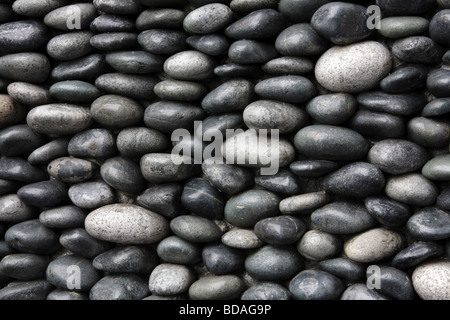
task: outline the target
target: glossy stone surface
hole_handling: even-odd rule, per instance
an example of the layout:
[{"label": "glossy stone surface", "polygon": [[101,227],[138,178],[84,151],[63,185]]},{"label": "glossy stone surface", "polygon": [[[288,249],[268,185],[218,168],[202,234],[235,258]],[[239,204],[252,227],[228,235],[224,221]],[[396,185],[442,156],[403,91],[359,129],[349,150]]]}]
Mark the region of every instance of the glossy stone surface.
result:
[{"label": "glossy stone surface", "polygon": [[322,300],[337,299],[344,290],[344,285],[341,280],[333,275],[321,270],[304,270],[297,274],[289,283],[289,291],[293,294],[293,298],[297,300]]}]

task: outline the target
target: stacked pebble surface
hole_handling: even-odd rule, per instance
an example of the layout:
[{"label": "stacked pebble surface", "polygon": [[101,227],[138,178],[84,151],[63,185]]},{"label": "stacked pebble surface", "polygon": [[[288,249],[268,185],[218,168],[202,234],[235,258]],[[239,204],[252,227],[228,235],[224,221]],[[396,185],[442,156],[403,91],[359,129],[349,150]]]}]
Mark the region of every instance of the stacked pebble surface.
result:
[{"label": "stacked pebble surface", "polygon": [[[0,1],[0,300],[218,300],[287,300],[291,299],[354,300],[401,300],[450,299],[450,0],[376,0],[335,2],[327,0],[5,0]],[[201,137],[219,132],[224,136],[227,129],[242,131],[221,146],[226,162],[194,161],[193,154],[172,154],[172,150],[207,150],[212,141]],[[265,144],[262,151],[245,142],[266,130],[277,130],[279,139]],[[252,163],[248,160],[266,154],[278,159],[279,170],[265,175],[263,161]],[[171,135],[180,129],[191,134],[189,140],[174,140]],[[228,154],[227,150],[236,150],[246,163]]]}]

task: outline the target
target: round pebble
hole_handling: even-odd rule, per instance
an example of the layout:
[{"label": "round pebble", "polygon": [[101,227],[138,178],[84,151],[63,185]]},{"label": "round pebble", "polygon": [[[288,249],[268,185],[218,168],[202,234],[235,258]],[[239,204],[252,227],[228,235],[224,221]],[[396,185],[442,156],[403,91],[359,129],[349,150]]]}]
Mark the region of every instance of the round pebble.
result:
[{"label": "round pebble", "polygon": [[443,261],[436,261],[418,266],[414,271],[412,275],[412,282],[415,290],[420,297],[425,300],[448,300],[450,294],[448,280],[450,270],[450,266],[449,262]]}]

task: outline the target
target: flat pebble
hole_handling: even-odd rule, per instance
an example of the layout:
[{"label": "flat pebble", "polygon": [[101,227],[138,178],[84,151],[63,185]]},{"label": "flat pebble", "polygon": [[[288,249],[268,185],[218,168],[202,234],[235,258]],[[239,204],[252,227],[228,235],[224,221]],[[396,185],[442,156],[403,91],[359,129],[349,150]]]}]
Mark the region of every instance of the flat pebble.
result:
[{"label": "flat pebble", "polygon": [[155,267],[155,269],[151,272],[149,280],[149,289],[152,294],[161,295],[176,295],[188,291],[190,286],[197,280],[197,277],[193,270],[189,267],[182,265],[163,263]]},{"label": "flat pebble", "polygon": [[84,228],[71,228],[63,231],[59,239],[60,244],[74,254],[91,259],[92,259],[101,253],[111,248],[114,244],[96,239],[89,235]]},{"label": "flat pebble", "polygon": [[122,128],[139,124],[143,119],[144,113],[144,109],[141,104],[130,98],[112,94],[108,94],[100,97],[93,102],[90,109],[92,118],[99,123],[109,127]]},{"label": "flat pebble", "polygon": [[69,155],[68,151],[69,139],[65,138],[58,138],[53,140],[34,150],[28,157],[28,162],[33,165],[40,165],[47,164],[51,161],[55,159]]},{"label": "flat pebble", "polygon": [[40,280],[24,281],[13,281],[1,289],[0,290],[0,300],[14,300],[18,301],[23,300],[45,300],[47,296],[54,288],[49,282],[44,279],[38,279]]},{"label": "flat pebble", "polygon": [[410,119],[407,125],[407,132],[411,141],[415,142],[425,147],[430,148],[438,148],[447,146],[450,136],[450,125],[446,122],[432,119],[424,117],[417,117]]},{"label": "flat pebble", "polygon": [[394,299],[399,300],[413,300],[415,294],[410,276],[405,272],[390,266],[381,266],[380,269],[379,289],[376,290]]},{"label": "flat pebble", "polygon": [[[49,12],[44,16],[44,23],[49,27],[58,30],[65,31],[69,31],[75,26],[79,27],[79,29],[84,29],[89,27],[92,21],[96,18],[97,14],[96,9],[92,3],[77,3],[76,5],[60,6]],[[77,13],[80,13],[79,19],[74,22],[73,15]]]},{"label": "flat pebble", "polygon": [[54,37],[48,41],[46,48],[47,52],[49,56],[57,60],[63,61],[67,61],[79,58],[91,53],[94,49],[89,42],[94,35],[94,33],[90,31],[76,31],[74,32],[64,33]]},{"label": "flat pebble", "polygon": [[137,51],[118,51],[110,52],[105,55],[106,62],[117,71],[122,73],[131,74],[145,74],[149,73],[158,72],[162,70],[164,61],[160,56],[153,54],[149,52],[136,50]]},{"label": "flat pebble", "polygon": [[341,252],[342,248],[342,242],[340,238],[336,235],[319,230],[309,230],[302,236],[300,240],[297,244],[297,249],[300,254],[307,259],[315,261],[320,261],[328,259],[333,257],[337,255]]},{"label": "flat pebble", "polygon": [[392,53],[395,57],[404,62],[412,63],[435,64],[440,62],[444,53],[444,49],[432,39],[428,37],[424,36],[413,36],[400,39],[394,42],[392,49]]},{"label": "flat pebble", "polygon": [[47,296],[46,300],[57,301],[74,301],[85,300],[89,300],[88,294],[87,293],[71,291],[69,290],[59,289],[57,288],[50,292]]},{"label": "flat pebble", "polygon": [[87,82],[83,81],[68,81],[58,82],[54,84],[49,88],[49,92],[52,97],[53,98],[59,101],[70,103],[92,103],[93,101],[101,96],[101,91],[95,86]]},{"label": "flat pebble", "polygon": [[49,59],[43,54],[32,52],[27,53],[16,53],[4,55],[0,58],[0,76],[7,79],[18,82],[25,82],[35,84],[41,84],[46,81],[49,75],[51,67]]},{"label": "flat pebble", "polygon": [[68,196],[67,197],[68,188],[66,184],[60,181],[55,179],[50,180],[32,183],[24,186],[17,191],[17,194],[21,200],[27,204],[34,206],[43,208],[46,207],[52,207],[60,205],[67,200]]},{"label": "flat pebble", "polygon": [[51,260],[50,256],[22,253],[18,253],[5,256],[0,262],[0,269],[2,274],[19,280],[26,280],[26,281],[42,279],[45,278],[46,271],[47,267]]},{"label": "flat pebble", "polygon": [[276,50],[275,46],[269,43],[264,42],[260,40],[245,40],[238,40],[232,43],[229,49],[228,55],[232,62],[240,64],[250,64],[265,63],[279,56],[279,54]]},{"label": "flat pebble", "polygon": [[104,32],[121,32],[130,31],[134,29],[135,25],[134,21],[126,16],[110,14],[102,14],[94,19],[90,24],[90,28],[92,31],[101,33]]},{"label": "flat pebble", "polygon": [[36,149],[40,147],[45,144],[46,140],[43,135],[37,133],[30,129],[28,125],[24,124],[20,124],[18,125],[14,125],[4,129],[0,130],[0,153],[4,156],[11,157],[15,157],[28,155]]},{"label": "flat pebble", "polygon": [[172,8],[153,8],[151,9],[147,9],[141,12],[136,19],[136,28],[140,31],[151,29],[160,28],[177,28],[182,27],[184,19],[187,14],[183,11],[178,9]]},{"label": "flat pebble", "polygon": [[107,129],[99,128],[85,130],[77,134],[73,135],[69,141],[67,148],[68,152],[72,157],[87,158],[107,158],[113,156],[117,153],[116,140],[115,136]]},{"label": "flat pebble", "polygon": [[294,300],[331,300],[339,298],[345,288],[343,282],[335,276],[327,272],[319,270],[304,270],[297,274],[289,283],[289,290],[292,294]]},{"label": "flat pebble", "polygon": [[390,258],[403,249],[404,241],[401,234],[397,233],[397,232],[382,228],[374,228],[357,235],[351,238],[344,243],[344,252],[347,257],[357,262],[366,263],[381,261]]},{"label": "flat pebble", "polygon": [[257,65],[233,63],[227,63],[218,66],[214,68],[214,74],[219,77],[224,78],[228,78],[245,77],[254,78],[260,76],[262,72],[260,67]]},{"label": "flat pebble", "polygon": [[202,251],[201,246],[193,242],[189,241],[177,236],[172,235],[164,239],[158,243],[157,248],[157,253],[159,258],[169,263],[185,265],[191,265],[200,262],[202,259]]},{"label": "flat pebble", "polygon": [[169,142],[166,136],[159,132],[159,131],[143,127],[130,127],[120,131],[117,137],[117,148],[121,155],[133,158],[139,158],[149,153],[159,152],[164,150],[169,146]]},{"label": "flat pebble", "polygon": [[209,244],[205,246],[202,250],[202,259],[204,264],[208,271],[215,275],[223,275],[232,273],[244,269],[245,254],[240,250],[236,248],[230,247],[222,243],[219,244]]},{"label": "flat pebble", "polygon": [[222,237],[223,233],[219,226],[209,219],[203,217],[191,215],[183,215],[175,218],[171,220],[170,224],[170,228],[174,234],[186,240],[196,243],[205,243],[217,241]]},{"label": "flat pebble", "polygon": [[255,93],[265,99],[270,99],[282,101],[289,103],[302,103],[307,101],[316,96],[317,90],[313,83],[305,77],[291,75],[293,76],[285,76],[275,77],[260,81],[255,87]]},{"label": "flat pebble", "polygon": [[104,300],[108,301],[117,300],[141,300],[149,294],[149,291],[147,282],[136,274],[114,274],[112,275],[106,275],[93,285],[89,293],[90,300]]},{"label": "flat pebble", "polygon": [[387,179],[385,190],[386,195],[395,200],[406,204],[423,207],[434,204],[438,195],[438,190],[435,184],[420,174],[416,173],[409,173],[392,177]]},{"label": "flat pebble", "polygon": [[283,168],[275,174],[271,175],[259,175],[255,177],[255,184],[264,188],[271,191],[284,195],[294,195],[300,193],[302,188],[297,176],[287,169]]},{"label": "flat pebble", "polygon": [[127,97],[138,100],[152,99],[154,96],[153,90],[155,86],[159,81],[159,79],[152,75],[138,75],[118,73],[107,73],[98,77],[95,81],[95,86],[101,90],[108,93]]},{"label": "flat pebble", "polygon": [[315,74],[318,82],[327,89],[334,92],[358,93],[375,88],[384,77],[388,74],[391,69],[392,64],[389,50],[384,45],[374,41],[366,41],[343,46],[335,46],[325,52],[316,63]]},{"label": "flat pebble", "polygon": [[273,300],[275,301],[290,300],[292,295],[284,286],[279,284],[275,282],[261,282],[263,283],[258,283],[244,291],[241,297],[241,300]]},{"label": "flat pebble", "polygon": [[145,244],[158,242],[168,235],[169,231],[169,225],[165,218],[153,212],[136,205],[128,204],[111,204],[97,209],[89,213],[85,221],[85,227],[87,232],[97,239],[123,244]]},{"label": "flat pebble", "polygon": [[45,46],[50,37],[50,32],[44,24],[37,20],[23,20],[19,21],[14,21],[0,24],[0,45],[2,54],[22,52],[29,52],[38,51]]},{"label": "flat pebble", "polygon": [[404,225],[407,221],[411,215],[410,207],[406,205],[383,196],[375,196],[373,197],[369,197],[364,200],[366,208],[371,215],[379,222],[385,226],[390,227],[399,227]]},{"label": "flat pebble", "polygon": [[229,25],[224,32],[227,37],[234,39],[260,39],[273,37],[278,35],[285,25],[284,17],[279,11],[272,9],[259,9],[250,13]]},{"label": "flat pebble", "polygon": [[93,162],[86,160],[78,158],[70,157],[62,157],[54,160],[48,164],[47,169],[48,173],[54,178],[66,183],[77,183],[82,182],[88,180],[95,174],[97,167]]},{"label": "flat pebble", "polygon": [[300,271],[303,267],[304,262],[302,257],[300,255],[293,247],[287,246],[279,246],[265,245],[254,252],[248,255],[245,261],[245,268],[248,273],[259,280],[270,281],[285,280],[290,278]]},{"label": "flat pebble", "polygon": [[392,260],[392,266],[399,269],[408,269],[420,265],[421,263],[431,259],[436,258],[442,255],[444,250],[442,246],[434,242],[415,241],[410,245],[395,255]]},{"label": "flat pebble", "polygon": [[264,243],[256,234],[253,230],[247,229],[234,228],[222,235],[221,241],[227,246],[239,249],[253,249],[261,247]]},{"label": "flat pebble", "polygon": [[396,39],[403,38],[411,36],[419,35],[426,31],[429,25],[429,21],[423,17],[405,16],[396,16],[394,17],[388,17],[381,19],[380,24],[380,29],[377,31],[383,36],[392,39]]},{"label": "flat pebble", "polygon": [[366,274],[366,269],[363,264],[354,261],[348,258],[344,257],[338,257],[330,259],[323,260],[318,263],[318,267],[322,270],[338,277],[349,281],[356,282],[365,278]]},{"label": "flat pebble", "polygon": [[87,214],[85,210],[77,206],[73,205],[67,205],[63,206],[44,210],[39,214],[39,221],[45,226],[49,228],[62,228],[60,229],[70,228],[83,227],[85,218]]},{"label": "flat pebble", "polygon": [[425,300],[450,300],[450,293],[448,281],[450,270],[450,263],[446,261],[435,261],[418,266],[414,271],[412,275],[412,281],[415,290],[420,297]]},{"label": "flat pebble", "polygon": [[201,170],[197,165],[193,164],[193,160],[186,156],[177,156],[171,157],[171,154],[157,153],[152,153],[141,157],[140,164],[142,174],[147,181],[152,183],[173,182],[184,180],[193,176]]},{"label": "flat pebble", "polygon": [[217,3],[212,3],[199,7],[192,11],[184,18],[183,25],[184,29],[189,33],[194,34],[204,34],[213,33],[221,30],[227,26],[231,22],[233,18],[233,13],[231,9],[227,6],[223,4]]},{"label": "flat pebble", "polygon": [[113,204],[117,199],[115,191],[106,182],[102,181],[87,181],[89,182],[78,183],[70,187],[68,191],[68,195],[72,203],[78,207],[84,209],[94,209],[99,208],[106,205]]},{"label": "flat pebble", "polygon": [[195,50],[187,50],[175,54],[170,57],[165,61],[164,66],[164,71],[170,76],[175,79],[180,80],[204,80],[208,78],[213,74],[213,70],[215,66],[215,63],[211,57],[199,51]]},{"label": "flat pebble", "polygon": [[420,112],[427,102],[426,96],[421,93],[389,94],[381,91],[363,92],[357,96],[358,103],[360,104],[360,108],[377,112],[384,112],[400,116],[409,116],[414,114]]},{"label": "flat pebble", "polygon": [[239,298],[242,293],[246,288],[244,282],[238,276],[234,275],[220,275],[218,276],[205,276],[194,282],[190,287],[188,292],[189,294],[189,298],[193,300],[230,300]]},{"label": "flat pebble", "polygon": [[449,237],[450,233],[450,215],[445,211],[438,208],[432,207],[428,207],[426,208],[422,208],[409,218],[406,225],[407,230],[415,239],[424,241],[439,240],[445,239]]}]

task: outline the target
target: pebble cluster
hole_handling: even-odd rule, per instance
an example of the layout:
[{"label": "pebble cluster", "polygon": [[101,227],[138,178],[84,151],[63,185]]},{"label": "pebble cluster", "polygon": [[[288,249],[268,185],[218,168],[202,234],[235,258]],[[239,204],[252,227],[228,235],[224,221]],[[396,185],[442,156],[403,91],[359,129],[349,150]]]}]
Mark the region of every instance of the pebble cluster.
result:
[{"label": "pebble cluster", "polygon": [[[450,0],[376,0],[359,2],[319,0],[112,0],[75,1],[63,0],[2,0],[0,10],[0,299],[95,300],[221,299],[264,300],[312,299],[338,300],[450,299],[450,117]],[[262,174],[262,164],[175,163],[170,152],[181,142],[194,149],[201,133],[226,130],[279,129],[279,171],[271,176]],[[193,134],[191,141],[173,142],[170,135],[177,129],[187,129]],[[239,139],[224,142],[246,156],[255,151]],[[366,9],[373,4],[381,10],[380,22]],[[202,121],[203,127],[194,133],[194,122]]]}]

